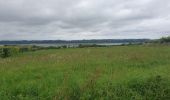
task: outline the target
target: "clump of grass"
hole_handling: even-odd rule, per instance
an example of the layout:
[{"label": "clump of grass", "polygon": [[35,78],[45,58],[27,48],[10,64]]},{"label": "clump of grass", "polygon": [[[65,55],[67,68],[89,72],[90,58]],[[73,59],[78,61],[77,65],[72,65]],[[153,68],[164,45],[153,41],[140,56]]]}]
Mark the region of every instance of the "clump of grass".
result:
[{"label": "clump of grass", "polygon": [[141,96],[143,100],[166,100],[170,99],[170,80],[169,80],[158,75],[158,76],[153,77],[148,79],[149,80],[143,81],[134,81],[130,83],[129,88],[133,90],[131,91],[134,91]]},{"label": "clump of grass", "polygon": [[91,81],[91,85],[85,89],[82,90],[78,85],[74,84],[74,86],[66,87],[64,93],[59,92],[59,94],[53,99],[60,100],[58,99],[63,100],[65,99],[70,100],[97,100],[99,99],[108,100],[112,99],[117,100],[169,100],[170,98],[170,91],[169,80],[165,79],[160,76],[154,76],[156,77],[152,77],[145,80],[135,80],[131,81],[127,84],[119,84],[115,85],[110,82],[103,84],[103,86],[98,87],[96,83],[92,82]]}]

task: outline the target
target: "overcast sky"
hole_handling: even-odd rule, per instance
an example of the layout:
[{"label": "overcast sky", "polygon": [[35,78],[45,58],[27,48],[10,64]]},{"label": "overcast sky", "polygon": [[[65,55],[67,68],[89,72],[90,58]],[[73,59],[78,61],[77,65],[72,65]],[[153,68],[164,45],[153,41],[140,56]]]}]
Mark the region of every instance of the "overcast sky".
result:
[{"label": "overcast sky", "polygon": [[0,40],[31,40],[54,39],[52,40],[61,39],[71,40],[76,39],[104,39],[108,38],[110,39],[125,38],[159,38],[163,36],[167,36],[170,35],[170,0],[0,0]]}]

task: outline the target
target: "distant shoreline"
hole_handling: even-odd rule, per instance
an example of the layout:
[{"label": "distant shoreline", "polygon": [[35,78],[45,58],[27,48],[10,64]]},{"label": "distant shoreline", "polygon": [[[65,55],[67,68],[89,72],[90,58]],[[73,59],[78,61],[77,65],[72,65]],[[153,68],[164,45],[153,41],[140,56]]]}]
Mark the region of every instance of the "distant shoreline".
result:
[{"label": "distant shoreline", "polygon": [[34,40],[28,41],[30,40],[13,41],[0,41],[0,45],[37,45],[41,44],[39,45],[43,44],[58,45],[64,44],[68,45],[77,44],[75,45],[80,44],[109,44],[109,45],[111,44],[116,45],[131,43],[143,43],[151,40],[147,39],[97,39],[95,40],[72,40],[68,41],[64,40]]}]

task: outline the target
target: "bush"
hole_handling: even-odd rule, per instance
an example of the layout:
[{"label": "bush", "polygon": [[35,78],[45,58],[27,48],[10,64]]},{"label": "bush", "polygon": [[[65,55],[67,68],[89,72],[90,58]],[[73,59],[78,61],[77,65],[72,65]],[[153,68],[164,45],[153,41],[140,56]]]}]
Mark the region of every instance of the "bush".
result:
[{"label": "bush", "polygon": [[79,44],[78,47],[81,48],[94,47],[108,47],[104,45],[91,44]]},{"label": "bush", "polygon": [[9,57],[11,55],[10,50],[9,48],[2,48],[1,51],[0,56],[3,58]]},{"label": "bush", "polygon": [[5,58],[9,57],[13,55],[15,55],[19,53],[19,48],[17,47],[3,47],[5,48],[0,48],[0,56],[1,58]]},{"label": "bush", "polygon": [[30,50],[26,47],[21,47],[20,49],[19,47],[19,52],[23,52],[21,53],[26,52]]},{"label": "bush", "polygon": [[44,47],[32,46],[6,46],[8,45],[5,46],[0,48],[0,57],[3,58],[9,57],[17,54],[20,53],[32,51],[40,50],[45,49]]},{"label": "bush", "polygon": [[0,57],[2,57],[3,52],[3,48],[0,48]]}]

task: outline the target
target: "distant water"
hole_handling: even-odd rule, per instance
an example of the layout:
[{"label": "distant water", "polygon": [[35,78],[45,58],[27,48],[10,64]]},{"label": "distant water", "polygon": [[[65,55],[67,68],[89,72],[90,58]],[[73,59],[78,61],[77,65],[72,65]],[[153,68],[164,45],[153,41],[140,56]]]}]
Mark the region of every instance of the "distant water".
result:
[{"label": "distant water", "polygon": [[[30,46],[35,45],[36,46],[47,47],[51,46],[56,47],[64,46],[71,47],[77,47],[81,44],[82,45],[93,45],[93,44],[97,45],[101,45],[108,46],[116,45],[129,44],[127,43],[70,43],[66,44],[62,43],[58,43],[56,44],[11,44],[13,45],[17,45],[26,46]],[[0,44],[0,46],[1,46],[1,45]]]}]

